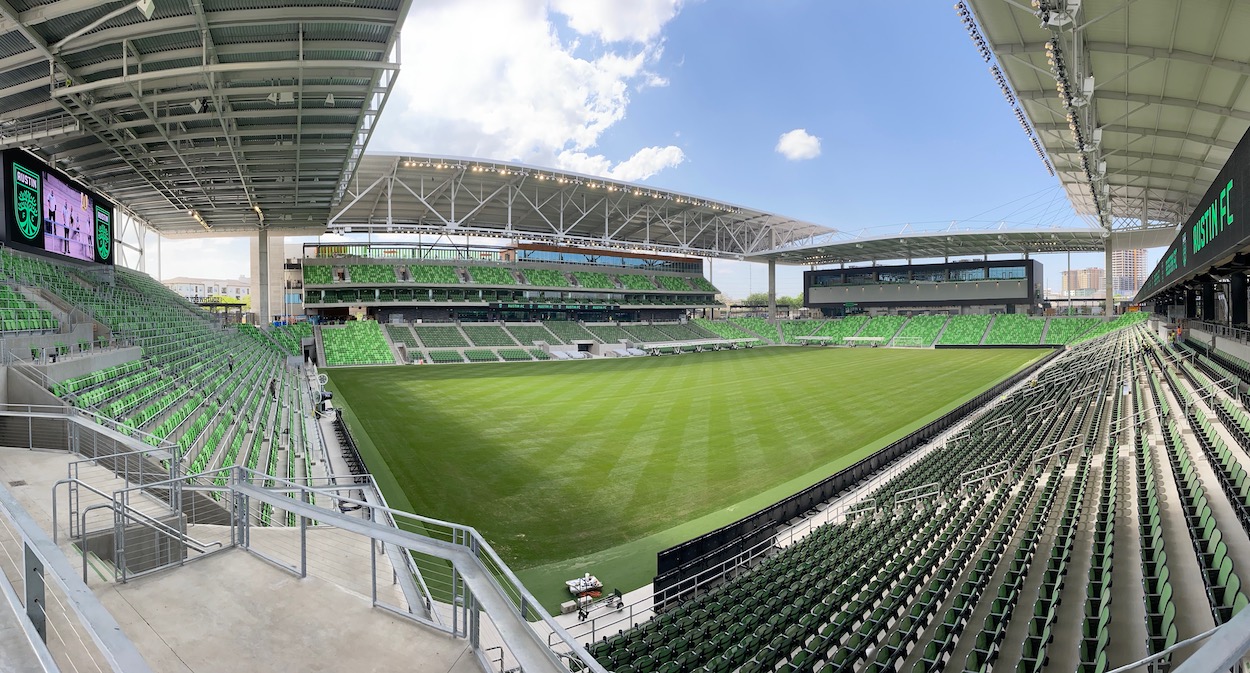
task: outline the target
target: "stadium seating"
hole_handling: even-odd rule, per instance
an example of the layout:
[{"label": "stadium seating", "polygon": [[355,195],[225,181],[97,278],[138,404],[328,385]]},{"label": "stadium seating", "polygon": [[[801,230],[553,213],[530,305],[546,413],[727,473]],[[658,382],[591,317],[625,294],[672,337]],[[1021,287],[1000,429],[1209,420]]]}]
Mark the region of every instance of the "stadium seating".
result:
[{"label": "stadium seating", "polygon": [[[797,338],[801,336],[810,336],[826,322],[825,320],[778,320],[778,326],[780,327],[783,337],[785,343],[792,344],[796,344],[803,343]],[[746,319],[737,319],[741,321]]]},{"label": "stadium seating", "polygon": [[524,268],[522,272],[529,283],[532,285],[544,287],[569,287],[570,283],[564,273],[556,270],[550,269]]},{"label": "stadium seating", "polygon": [[651,325],[643,324],[623,324],[619,327],[629,336],[627,338],[632,341],[651,342],[666,342],[675,340],[660,328]]},{"label": "stadium seating", "polygon": [[474,266],[467,267],[467,268],[473,283],[483,285],[514,285],[518,284],[516,280],[508,270],[500,267]]},{"label": "stadium seating", "polygon": [[517,342],[501,327],[497,325],[472,324],[465,324],[460,327],[474,346],[517,346]]},{"label": "stadium seating", "polygon": [[941,345],[975,345],[980,344],[990,323],[993,316],[987,315],[957,315],[950,318],[937,343]]},{"label": "stadium seating", "polygon": [[270,331],[269,336],[276,341],[287,355],[299,355],[301,350],[301,341],[302,337],[288,325],[283,325]]},{"label": "stadium seating", "polygon": [[924,347],[931,346],[947,321],[948,315],[915,315],[910,318],[895,337],[895,343],[907,345],[914,344]]},{"label": "stadium seating", "polygon": [[571,274],[580,287],[590,289],[614,289],[615,287],[611,280],[606,274],[598,272],[576,271]]},{"label": "stadium seating", "polygon": [[[599,341],[610,344],[617,343],[623,340],[627,340],[632,341],[637,339],[627,331],[616,325],[598,324],[592,324],[585,327]],[[670,340],[666,337],[661,340]]]},{"label": "stadium seating", "polygon": [[714,293],[719,293],[719,290],[709,281],[702,275],[689,277],[687,279],[694,288],[696,290]]},{"label": "stadium seating", "polygon": [[1097,318],[1071,317],[1053,317],[1049,319],[1043,341],[1048,344],[1069,344],[1102,321]]},{"label": "stadium seating", "polygon": [[826,342],[839,345],[845,337],[855,336],[869,320],[868,316],[858,315],[828,321],[822,324],[811,336],[820,337],[827,337]]},{"label": "stadium seating", "polygon": [[394,266],[387,264],[372,264],[368,265],[348,265],[348,275],[350,283],[367,284],[395,284],[397,280]]},{"label": "stadium seating", "polygon": [[545,321],[544,326],[556,337],[564,344],[570,344],[576,341],[595,341],[596,337],[579,323],[570,321]]},{"label": "stadium seating", "polygon": [[549,344],[563,344],[564,342],[542,325],[508,325],[506,329],[518,343],[524,346],[531,346],[534,342],[539,341],[545,342]]},{"label": "stadium seating", "polygon": [[695,323],[705,330],[715,334],[721,338],[726,339],[750,339],[754,341],[758,341],[758,339],[731,321],[714,321],[701,318],[696,318]]},{"label": "stadium seating", "polygon": [[455,325],[440,325],[418,324],[411,327],[423,345],[429,348],[455,348],[471,346],[465,339]]},{"label": "stadium seating", "polygon": [[655,279],[661,289],[672,291],[691,291],[691,287],[685,278],[681,277],[658,274],[655,277]]},{"label": "stadium seating", "polygon": [[656,285],[646,276],[635,274],[619,274],[618,279],[624,289],[638,291],[656,291]]},{"label": "stadium seating", "polygon": [[[295,421],[309,413],[303,395],[296,394],[295,373],[284,365],[290,345],[312,331],[306,322],[264,334],[253,328],[221,329],[209,315],[148,277],[118,266],[112,282],[103,282],[74,268],[0,249],[4,277],[25,285],[43,288],[109,327],[115,336],[141,346],[142,359],[105,368],[49,386],[52,392],[81,408],[89,409],[116,421],[120,432],[141,436],[147,444],[172,443],[191,474],[225,465],[245,464],[273,475],[302,477],[312,474],[308,439],[302,422]],[[280,401],[268,395],[271,381]],[[305,456],[303,462],[288,458],[297,454]]]},{"label": "stadium seating", "polygon": [[506,361],[532,361],[533,359],[527,350],[519,348],[499,348],[497,351],[499,357]]},{"label": "stadium seating", "polygon": [[671,340],[699,340],[714,339],[719,336],[715,333],[704,329],[696,322],[686,324],[670,323],[655,324],[655,327],[663,333],[668,335]]},{"label": "stadium seating", "polygon": [[525,350],[537,360],[550,360],[551,356],[545,351],[539,348],[530,348]]},{"label": "stadium seating", "polygon": [[378,323],[374,321],[351,321],[341,326],[328,326],[322,328],[322,339],[327,365],[333,366],[373,364],[394,364],[394,358]]},{"label": "stadium seating", "polygon": [[1001,314],[996,316],[994,321],[984,340],[985,345],[1034,345],[1040,343],[1046,320],[1019,314]]},{"label": "stadium seating", "polygon": [[1091,329],[1075,338],[1071,343],[1078,343],[1094,339],[1109,333],[1134,324],[1144,321],[1149,318],[1149,314],[1142,312],[1132,312],[1121,315],[1109,322],[1100,322]]},{"label": "stadium seating", "polygon": [[496,362],[500,359],[494,351],[487,349],[466,349],[463,354],[469,362]]},{"label": "stadium seating", "polygon": [[882,339],[881,343],[888,344],[906,321],[906,317],[893,315],[883,315],[871,318],[857,336],[878,338]]},{"label": "stadium seating", "polygon": [[409,265],[409,273],[414,283],[423,284],[441,284],[448,285],[462,283],[453,266],[441,265]]},{"label": "stadium seating", "polygon": [[730,321],[770,342],[777,342],[779,337],[777,335],[778,331],[774,325],[763,318],[755,317],[741,317],[735,318]]},{"label": "stadium seating", "polygon": [[393,342],[405,345],[410,348],[420,348],[420,343],[407,325],[386,324],[385,328],[387,335]]},{"label": "stadium seating", "polygon": [[[1177,618],[1164,545],[1162,489],[1157,486],[1148,425],[1158,419],[1173,429],[1181,417],[1165,401],[1159,375],[1162,357],[1152,363],[1153,404],[1140,383],[1142,345],[1150,333],[1126,328],[1084,352],[1070,351],[1028,385],[979,415],[966,430],[918,457],[874,489],[854,514],[822,526],[707,589],[688,592],[647,622],[587,644],[593,656],[610,671],[747,671],[758,672],[991,670],[1040,671],[1070,660],[1072,670],[1105,672],[1139,656],[1123,645],[1137,633],[1150,653],[1177,643]],[[1247,604],[1209,499],[1243,500],[1248,478],[1237,456],[1219,443],[1215,424],[1186,400],[1202,448],[1218,474],[1219,490],[1204,487],[1179,431],[1163,435],[1170,463],[1161,470],[1176,477],[1187,527],[1166,552],[1195,556],[1215,623],[1224,622]],[[1169,381],[1178,399],[1197,398],[1187,387],[1215,392],[1195,366]],[[1115,566],[1140,557],[1142,583],[1111,586]],[[942,496],[905,505],[897,497],[921,485],[936,485]],[[1111,604],[1112,595],[1133,597],[1145,610],[1144,622],[1126,605],[1119,611]],[[1125,495],[1123,469],[1137,482],[1134,499]],[[1123,379],[1135,382],[1127,399],[1114,394]],[[931,338],[943,324],[935,320],[924,329]],[[1120,519],[1139,522],[1140,529],[1123,530]],[[1111,440],[1109,432],[1132,440],[1126,445]],[[1129,507],[1141,516],[1124,516]]]},{"label": "stadium seating", "polygon": [[430,361],[434,363],[444,364],[449,363],[463,363],[465,359],[458,350],[429,350],[429,355]]},{"label": "stadium seating", "polygon": [[304,263],[302,270],[304,283],[306,285],[327,285],[333,283],[333,268],[329,265]]}]

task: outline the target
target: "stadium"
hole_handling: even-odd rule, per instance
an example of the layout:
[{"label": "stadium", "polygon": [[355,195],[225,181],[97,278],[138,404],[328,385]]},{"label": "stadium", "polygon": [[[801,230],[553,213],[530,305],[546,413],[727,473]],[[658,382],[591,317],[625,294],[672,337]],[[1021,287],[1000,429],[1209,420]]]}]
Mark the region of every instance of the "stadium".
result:
[{"label": "stadium", "polygon": [[[1041,160],[1087,226],[962,226],[860,234],[662,185],[493,158],[374,151],[369,145],[402,67],[398,45],[412,2],[296,2],[0,0],[0,591],[0,671],[124,671],[410,670],[497,673],[833,673],[839,671],[1226,671],[1250,663],[1250,601],[1239,575],[1250,571],[1250,210],[1239,186],[1250,169],[1250,101],[1240,94],[1250,63],[1230,45],[1250,21],[1242,3],[1085,0],[960,0],[945,29],[967,33]],[[257,292],[253,319],[237,323],[177,294],[144,271],[149,238],[248,237]],[[1113,253],[1143,247],[1164,251],[1135,298],[1116,303],[1109,272],[1098,310],[1079,315],[1046,297],[1040,255]],[[747,312],[728,305],[714,269],[721,262],[753,264],[767,275],[768,305]],[[802,269],[804,318],[781,315],[777,268]]]}]

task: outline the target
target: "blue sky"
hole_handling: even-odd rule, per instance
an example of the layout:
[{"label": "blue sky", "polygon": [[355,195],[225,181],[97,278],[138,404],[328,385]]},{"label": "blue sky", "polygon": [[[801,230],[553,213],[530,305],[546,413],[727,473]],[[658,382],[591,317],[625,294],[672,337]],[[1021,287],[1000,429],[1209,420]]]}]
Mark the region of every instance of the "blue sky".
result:
[{"label": "blue sky", "polygon": [[[945,226],[952,221],[1079,225],[1054,177],[1048,175],[949,3],[922,1],[848,3],[811,0],[433,0],[414,4],[403,34],[405,68],[372,142],[371,150],[441,153],[526,162],[627,179],[758,208],[841,229]],[[236,241],[216,241],[205,256],[203,242],[165,242],[164,274],[235,276],[246,273],[246,246]],[[716,285],[735,298],[766,288],[763,266],[717,261],[713,272]],[[778,293],[791,296],[800,290],[801,269],[780,269]],[[1043,257],[1049,286],[1057,288],[1064,257]],[[1102,266],[1102,255],[1073,255],[1073,267]],[[778,151],[781,135],[789,133],[789,158]]]}]

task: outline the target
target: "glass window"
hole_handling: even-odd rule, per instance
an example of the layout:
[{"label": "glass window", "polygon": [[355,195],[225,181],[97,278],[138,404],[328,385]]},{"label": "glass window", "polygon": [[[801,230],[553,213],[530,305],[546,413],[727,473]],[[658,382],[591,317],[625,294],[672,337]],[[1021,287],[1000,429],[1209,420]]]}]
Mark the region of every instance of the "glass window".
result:
[{"label": "glass window", "polygon": [[986,280],[986,269],[983,267],[977,267],[975,268],[955,269],[951,271],[951,280],[964,281]]},{"label": "glass window", "polygon": [[1017,267],[994,267],[989,269],[989,277],[992,279],[1023,279],[1026,277],[1025,272],[1025,267],[1019,266]]},{"label": "glass window", "polygon": [[874,283],[875,271],[871,269],[848,271],[845,272],[845,283],[854,285],[869,284]]}]

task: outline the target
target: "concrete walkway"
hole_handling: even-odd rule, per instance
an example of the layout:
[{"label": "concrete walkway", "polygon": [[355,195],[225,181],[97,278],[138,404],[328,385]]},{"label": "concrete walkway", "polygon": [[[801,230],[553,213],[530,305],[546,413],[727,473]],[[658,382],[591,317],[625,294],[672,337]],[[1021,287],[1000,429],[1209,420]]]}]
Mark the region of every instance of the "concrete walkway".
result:
[{"label": "concrete walkway", "polygon": [[98,591],[100,598],[155,670],[175,672],[223,672],[383,670],[402,670],[426,673],[482,673],[476,658],[465,641],[438,634],[372,608],[368,602],[318,578],[297,578],[239,549],[219,553],[170,572],[159,573],[122,585],[111,584]]}]

